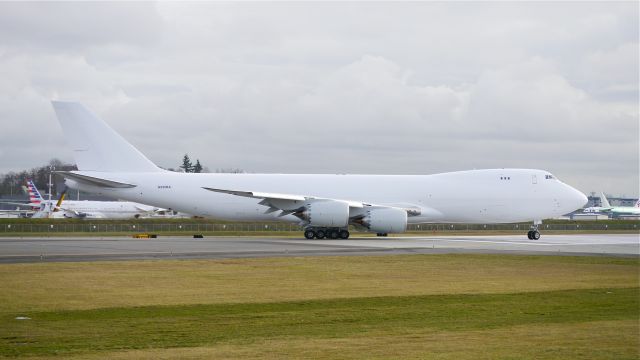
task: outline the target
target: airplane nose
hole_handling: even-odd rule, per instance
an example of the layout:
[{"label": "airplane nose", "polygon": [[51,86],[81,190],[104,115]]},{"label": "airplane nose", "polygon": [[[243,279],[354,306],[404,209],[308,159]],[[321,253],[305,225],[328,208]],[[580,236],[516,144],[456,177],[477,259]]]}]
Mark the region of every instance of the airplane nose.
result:
[{"label": "airplane nose", "polygon": [[582,208],[588,201],[588,199],[583,193],[576,189],[572,187],[567,185],[570,189],[569,194],[569,202],[574,210],[577,209]]}]

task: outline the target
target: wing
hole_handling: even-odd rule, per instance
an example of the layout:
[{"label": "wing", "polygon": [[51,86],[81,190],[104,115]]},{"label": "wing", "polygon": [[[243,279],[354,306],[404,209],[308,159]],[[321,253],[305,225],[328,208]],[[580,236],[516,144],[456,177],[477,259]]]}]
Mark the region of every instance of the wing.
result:
[{"label": "wing", "polygon": [[87,213],[76,211],[78,210],[71,209],[61,206],[56,206],[53,211],[63,211],[69,216],[67,217],[83,218],[87,217]]},{"label": "wing", "polygon": [[308,203],[320,201],[333,201],[345,203],[351,208],[363,208],[366,204],[360,202],[348,201],[336,199],[318,198],[320,197],[291,194],[273,193],[249,191],[244,191],[220,189],[215,188],[203,187],[205,189],[214,192],[223,193],[243,197],[262,199],[259,204],[269,207],[264,214],[280,211],[282,212],[277,216],[281,217],[286,215],[299,213],[303,211]]},{"label": "wing", "polygon": [[39,208],[40,206],[40,204],[30,203],[7,202],[3,202],[5,201],[1,202],[0,203],[4,204],[17,206],[24,207],[34,207]]},{"label": "wing", "polygon": [[0,210],[0,214],[19,214],[32,213],[35,211],[31,210]]},{"label": "wing", "polygon": [[399,208],[406,211],[408,216],[416,216],[421,214],[421,207],[409,204],[372,204],[366,202],[342,199],[327,198],[305,195],[275,193],[233,190],[204,187],[202,188],[214,192],[221,193],[250,198],[263,199],[258,203],[267,207],[265,214],[281,211],[279,217],[292,214],[302,218],[301,216],[304,211],[310,204],[320,202],[333,202],[346,204],[349,207],[350,217],[357,217],[363,212],[359,210],[367,208]]},{"label": "wing", "polygon": [[134,205],[134,208],[142,212],[152,213],[167,210],[165,209],[159,208],[151,206],[141,204],[138,204]]}]

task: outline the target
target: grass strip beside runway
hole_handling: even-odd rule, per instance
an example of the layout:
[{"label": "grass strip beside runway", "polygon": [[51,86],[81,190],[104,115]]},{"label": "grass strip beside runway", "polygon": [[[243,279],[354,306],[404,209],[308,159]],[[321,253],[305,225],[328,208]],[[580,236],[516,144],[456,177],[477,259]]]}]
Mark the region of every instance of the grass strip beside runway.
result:
[{"label": "grass strip beside runway", "polygon": [[[222,260],[26,264],[0,265],[0,357],[91,358],[200,358],[223,357],[250,358],[497,358],[638,358],[639,315],[638,259],[622,258],[472,255],[407,255],[395,256],[298,258]],[[32,319],[16,320],[19,315]]]},{"label": "grass strip beside runway", "polygon": [[331,339],[364,336],[368,333],[390,337],[428,331],[463,332],[545,324],[563,324],[569,326],[576,323],[603,321],[632,321],[638,319],[638,288],[618,289],[593,289],[511,294],[455,295],[440,295],[401,297],[353,298],[348,299],[246,304],[220,304],[101,309],[36,313],[30,314],[31,320],[17,321],[5,315],[0,321],[11,325],[3,330],[0,352],[6,355],[69,355],[77,353],[129,349],[168,348],[237,343],[249,345],[274,339]]}]

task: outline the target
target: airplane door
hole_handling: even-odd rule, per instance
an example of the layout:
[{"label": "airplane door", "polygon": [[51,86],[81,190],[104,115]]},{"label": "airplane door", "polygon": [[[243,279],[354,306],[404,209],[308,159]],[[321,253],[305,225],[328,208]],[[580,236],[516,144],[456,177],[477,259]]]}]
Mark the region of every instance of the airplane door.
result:
[{"label": "airplane door", "polygon": [[532,184],[537,184],[537,177],[536,175],[532,175]]}]

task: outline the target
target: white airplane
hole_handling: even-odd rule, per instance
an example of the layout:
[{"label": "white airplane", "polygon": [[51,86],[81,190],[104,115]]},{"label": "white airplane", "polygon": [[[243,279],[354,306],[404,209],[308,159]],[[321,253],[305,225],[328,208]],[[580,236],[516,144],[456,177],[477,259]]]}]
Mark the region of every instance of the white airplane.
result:
[{"label": "white airplane", "polygon": [[557,179],[547,171],[528,169],[500,169],[474,170],[428,175],[237,174],[179,173],[160,169],[104,122],[79,103],[54,101],[53,106],[66,138],[73,151],[79,171],[59,172],[64,176],[69,187],[131,201],[142,202],[199,216],[230,220],[279,220],[299,223],[305,227],[305,238],[349,238],[349,224],[382,235],[406,231],[407,224],[441,222],[464,223],[504,223],[533,221],[532,229],[527,233],[530,239],[540,238],[538,227],[542,219],[557,217],[581,207],[588,201],[585,195]]},{"label": "white airplane", "polygon": [[596,206],[588,207],[583,209],[583,213],[603,213],[612,208],[603,192],[601,192],[600,195],[600,201],[601,205],[600,206]]},{"label": "white airplane", "polygon": [[640,198],[633,207],[629,206],[611,206],[608,200],[603,192],[601,192],[600,197],[601,202],[601,206],[595,207],[589,207],[584,209],[583,212],[588,213],[604,213],[612,216],[613,217],[638,216],[640,216]]},{"label": "white airplane", "polygon": [[138,203],[122,201],[64,201],[64,205],[62,205],[65,194],[64,192],[58,201],[45,200],[42,196],[32,180],[28,178],[27,185],[30,202],[25,204],[12,203],[21,206],[32,207],[35,211],[32,218],[82,218],[105,219],[130,219],[152,214],[159,210],[165,210],[151,206]]}]

